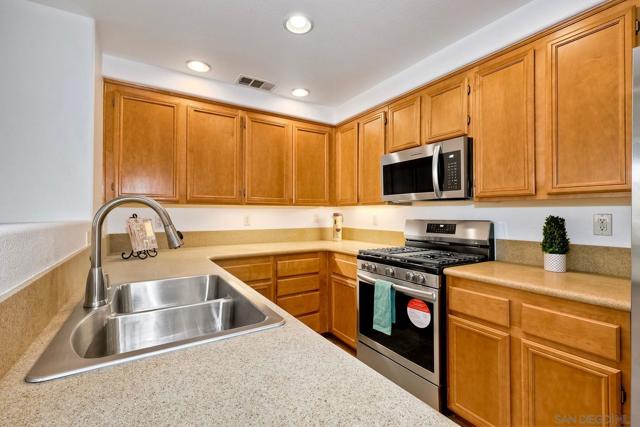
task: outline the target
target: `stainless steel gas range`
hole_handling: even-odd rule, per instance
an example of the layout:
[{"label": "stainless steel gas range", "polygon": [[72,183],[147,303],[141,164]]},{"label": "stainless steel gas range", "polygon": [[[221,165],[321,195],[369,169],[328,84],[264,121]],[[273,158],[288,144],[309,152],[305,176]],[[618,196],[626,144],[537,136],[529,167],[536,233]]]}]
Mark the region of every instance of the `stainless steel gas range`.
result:
[{"label": "stainless steel gas range", "polygon": [[[405,226],[405,246],[360,251],[358,257],[358,334],[357,357],[362,361],[436,409],[443,411],[446,407],[446,375],[445,278],[443,271],[445,267],[494,260],[494,246],[493,225],[490,221],[407,220]],[[390,281],[395,292],[396,319],[389,336],[373,329],[374,282],[379,279]]]}]

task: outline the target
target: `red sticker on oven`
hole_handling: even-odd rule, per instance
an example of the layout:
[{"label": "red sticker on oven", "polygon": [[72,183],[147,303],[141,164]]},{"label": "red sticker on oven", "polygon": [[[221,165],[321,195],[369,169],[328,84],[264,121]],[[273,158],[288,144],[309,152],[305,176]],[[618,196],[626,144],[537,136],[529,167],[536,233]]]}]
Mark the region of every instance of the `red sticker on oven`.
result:
[{"label": "red sticker on oven", "polygon": [[410,320],[416,327],[421,328],[426,328],[430,324],[431,320],[431,314],[427,304],[423,301],[418,299],[411,299],[407,305],[407,313]]}]

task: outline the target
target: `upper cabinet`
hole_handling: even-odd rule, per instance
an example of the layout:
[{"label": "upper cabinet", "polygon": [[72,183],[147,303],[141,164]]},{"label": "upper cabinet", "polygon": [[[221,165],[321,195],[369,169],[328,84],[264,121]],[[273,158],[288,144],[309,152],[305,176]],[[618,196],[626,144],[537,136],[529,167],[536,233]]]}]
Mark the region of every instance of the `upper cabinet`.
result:
[{"label": "upper cabinet", "polygon": [[475,94],[474,123],[475,193],[476,197],[527,196],[535,194],[534,112],[534,53],[532,49],[519,52],[507,54],[479,66],[475,76],[476,89]]},{"label": "upper cabinet", "polygon": [[422,116],[423,140],[427,143],[434,142],[467,134],[470,121],[468,110],[471,89],[469,78],[465,72],[430,86],[422,92]]},{"label": "upper cabinet", "polygon": [[294,123],[293,128],[293,171],[294,205],[328,205],[330,194],[330,164],[329,160],[331,139],[331,128],[298,123]]},{"label": "upper cabinet", "polygon": [[109,198],[124,195],[144,194],[159,200],[169,202],[178,202],[181,195],[180,186],[183,163],[184,137],[180,130],[184,124],[183,112],[185,107],[174,97],[153,92],[121,87],[109,87],[105,94],[105,103],[110,101],[110,108],[105,108],[105,150],[110,162],[105,181],[106,192]]},{"label": "upper cabinet", "polygon": [[339,127],[336,131],[334,163],[335,169],[335,185],[336,201],[337,205],[355,205],[358,201],[358,124],[356,120]]},{"label": "upper cabinet", "polygon": [[359,147],[358,166],[358,198],[360,204],[371,204],[382,203],[381,170],[381,157],[385,152],[386,126],[386,108],[383,108],[367,115],[358,120],[359,134],[358,143]]},{"label": "upper cabinet", "polygon": [[187,107],[187,130],[186,135],[187,157],[187,202],[232,203],[238,204],[242,202],[243,179],[242,172],[243,157],[242,150],[241,111],[217,106],[192,104]]},{"label": "upper cabinet", "polygon": [[420,139],[421,99],[420,95],[416,95],[400,100],[388,106],[388,125],[389,127],[386,151],[388,153],[415,147],[421,145]]},{"label": "upper cabinet", "polygon": [[573,25],[547,44],[548,75],[547,80],[548,144],[549,193],[568,193],[626,191],[630,190],[631,100],[631,55],[634,42],[634,10],[628,10],[614,14],[601,14]]},{"label": "upper cabinet", "polygon": [[265,115],[250,113],[247,116],[245,150],[245,168],[246,202],[254,204],[292,204],[292,129],[291,122],[283,119]]}]

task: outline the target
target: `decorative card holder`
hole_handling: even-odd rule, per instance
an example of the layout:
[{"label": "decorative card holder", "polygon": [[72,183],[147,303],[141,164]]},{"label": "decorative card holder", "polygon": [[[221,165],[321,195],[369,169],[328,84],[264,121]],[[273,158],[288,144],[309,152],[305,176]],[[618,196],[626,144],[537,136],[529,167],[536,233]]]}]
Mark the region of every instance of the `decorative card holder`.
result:
[{"label": "decorative card holder", "polygon": [[153,228],[152,220],[147,218],[138,218],[138,215],[134,213],[127,221],[127,228],[131,243],[132,250],[128,255],[126,252],[122,252],[121,257],[126,260],[132,258],[145,259],[149,257],[156,257],[158,254],[157,250],[158,246]]}]

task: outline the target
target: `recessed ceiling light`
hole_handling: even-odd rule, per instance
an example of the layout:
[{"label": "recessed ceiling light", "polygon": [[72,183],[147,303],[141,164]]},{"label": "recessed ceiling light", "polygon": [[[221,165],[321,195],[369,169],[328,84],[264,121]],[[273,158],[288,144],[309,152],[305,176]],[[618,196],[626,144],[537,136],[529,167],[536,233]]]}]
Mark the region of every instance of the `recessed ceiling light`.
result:
[{"label": "recessed ceiling light", "polygon": [[313,27],[313,23],[305,15],[295,14],[288,17],[285,22],[284,25],[287,30],[295,34],[304,34],[309,32]]},{"label": "recessed ceiling light", "polygon": [[203,72],[208,72],[211,68],[207,63],[197,60],[190,60],[186,62],[186,64],[189,69],[193,71],[200,72],[205,73]]},{"label": "recessed ceiling light", "polygon": [[292,95],[298,97],[305,97],[309,95],[310,93],[310,91],[304,88],[296,88],[295,90],[294,88],[291,92]]}]

